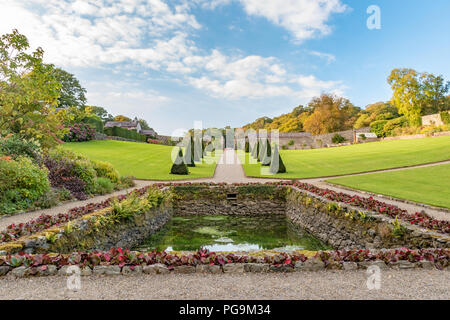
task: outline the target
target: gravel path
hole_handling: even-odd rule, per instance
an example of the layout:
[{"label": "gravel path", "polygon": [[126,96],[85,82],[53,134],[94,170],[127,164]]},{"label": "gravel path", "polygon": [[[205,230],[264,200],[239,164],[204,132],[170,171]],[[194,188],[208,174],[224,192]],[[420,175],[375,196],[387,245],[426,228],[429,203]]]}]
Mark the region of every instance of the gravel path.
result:
[{"label": "gravel path", "polygon": [[381,290],[368,290],[366,283],[368,277],[365,271],[337,271],[307,272],[283,274],[256,274],[252,273],[211,275],[205,274],[136,275],[132,276],[99,276],[81,277],[81,291],[75,292],[66,289],[66,277],[30,278],[24,278],[16,279],[8,277],[0,278],[0,299],[186,299],[234,299],[238,300],[253,299],[400,299],[450,299],[450,272],[435,270],[431,271],[417,270],[390,270],[381,272]]}]

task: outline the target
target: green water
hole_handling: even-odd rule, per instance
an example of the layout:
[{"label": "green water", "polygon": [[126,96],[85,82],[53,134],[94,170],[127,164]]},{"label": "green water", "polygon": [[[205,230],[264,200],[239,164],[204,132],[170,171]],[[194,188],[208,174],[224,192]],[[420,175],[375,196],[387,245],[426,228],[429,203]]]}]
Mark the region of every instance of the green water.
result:
[{"label": "green water", "polygon": [[174,217],[163,229],[151,236],[135,249],[140,250],[193,251],[203,247],[213,251],[239,251],[272,250],[284,251],[301,250],[322,250],[330,248],[308,233],[293,226],[284,215],[244,217],[238,216],[194,216]]}]

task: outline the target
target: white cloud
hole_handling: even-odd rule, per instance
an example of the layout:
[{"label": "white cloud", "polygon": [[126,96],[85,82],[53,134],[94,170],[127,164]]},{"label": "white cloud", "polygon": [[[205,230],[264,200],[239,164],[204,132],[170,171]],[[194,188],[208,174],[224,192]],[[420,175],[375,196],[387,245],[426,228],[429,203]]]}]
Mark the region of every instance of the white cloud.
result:
[{"label": "white cloud", "polygon": [[135,59],[146,64],[152,68],[169,59],[176,60],[192,48],[185,33],[181,31],[201,28],[193,15],[187,12],[183,6],[178,6],[172,9],[163,0],[117,0],[113,1],[103,0],[61,0],[55,1],[33,0],[14,1],[8,0],[0,0],[0,33],[10,32],[14,28],[27,35],[32,46],[42,46],[46,52],[46,60],[61,66],[95,66],[101,64],[108,64],[119,63]]},{"label": "white cloud", "polygon": [[309,51],[309,54],[313,55],[326,60],[327,62],[327,64],[329,64],[335,61],[336,61],[336,57],[332,54],[325,53],[316,51]]},{"label": "white cloud", "polygon": [[[323,91],[341,92],[345,89],[340,82],[319,80],[312,76],[305,76],[288,72],[283,64],[274,57],[227,55],[216,49],[201,51],[190,37],[192,32],[201,28],[194,15],[190,13],[190,2],[186,1],[170,6],[162,0],[60,0],[56,1],[40,0],[0,0],[0,35],[16,28],[29,38],[32,47],[43,46],[47,61],[63,67],[107,68],[112,73],[117,72],[125,76],[135,74],[136,79],[148,69],[156,70],[172,80],[182,81],[213,96],[230,99],[280,97],[311,97]],[[326,23],[331,13],[345,10],[338,0],[296,0],[273,0],[269,1],[241,0],[248,14],[262,16],[292,31],[298,41],[330,32]],[[89,102],[115,106],[130,101],[135,107],[166,103],[167,99],[154,92],[136,91],[131,87],[124,86],[129,90],[115,87],[112,91],[89,86]],[[229,3],[229,0],[216,0],[207,3],[210,8]],[[329,59],[333,56],[315,52],[314,54]],[[135,67],[127,70],[127,64]],[[196,1],[205,4],[203,0]]]},{"label": "white cloud", "polygon": [[143,117],[158,109],[166,106],[172,100],[168,97],[164,96],[153,90],[148,90],[137,88],[135,82],[123,81],[113,83],[97,82],[91,82],[87,83],[90,89],[87,94],[89,104],[94,105],[107,106],[109,112],[114,115],[122,114]]},{"label": "white cloud", "polygon": [[273,23],[286,29],[292,33],[298,42],[313,38],[330,34],[331,28],[327,23],[331,15],[335,13],[341,13],[347,10],[347,6],[342,4],[340,0],[272,0],[268,1],[254,0],[240,0],[247,14],[251,15],[264,17]]},{"label": "white cloud", "polygon": [[300,86],[300,90],[295,93],[299,98],[308,99],[319,95],[324,92],[331,93],[342,96],[345,92],[346,86],[340,81],[324,81],[317,79],[314,75],[307,76],[299,76],[291,81],[295,83]]}]

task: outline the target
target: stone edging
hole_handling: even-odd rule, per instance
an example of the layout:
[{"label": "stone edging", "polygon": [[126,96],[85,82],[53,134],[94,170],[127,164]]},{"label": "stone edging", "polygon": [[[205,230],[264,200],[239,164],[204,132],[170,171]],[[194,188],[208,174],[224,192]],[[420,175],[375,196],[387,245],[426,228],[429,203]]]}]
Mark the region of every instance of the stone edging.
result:
[{"label": "stone edging", "polygon": [[[272,265],[264,263],[230,263],[222,266],[218,265],[198,265],[194,266],[188,265],[176,266],[172,270],[163,264],[157,264],[142,266],[125,266],[121,267],[117,265],[96,266],[92,269],[86,266],[81,268],[77,266],[64,266],[59,269],[54,265],[46,265],[32,268],[23,266],[15,268],[7,266],[0,266],[0,276],[10,276],[18,278],[37,276],[69,276],[75,274],[82,276],[105,276],[132,275],[147,274],[151,275],[162,274],[191,274],[195,273],[208,274],[228,274],[251,273],[278,273],[301,272],[312,272],[332,270],[353,271],[367,268],[373,266],[380,268],[382,270],[392,269],[397,270],[418,269],[431,270],[436,269],[434,265],[431,261],[411,262],[403,260],[387,264],[381,260],[358,262],[343,262],[330,268],[326,268],[324,262],[318,259],[309,259],[304,262],[298,261],[295,266],[279,265]],[[443,271],[450,271],[448,267]]]}]

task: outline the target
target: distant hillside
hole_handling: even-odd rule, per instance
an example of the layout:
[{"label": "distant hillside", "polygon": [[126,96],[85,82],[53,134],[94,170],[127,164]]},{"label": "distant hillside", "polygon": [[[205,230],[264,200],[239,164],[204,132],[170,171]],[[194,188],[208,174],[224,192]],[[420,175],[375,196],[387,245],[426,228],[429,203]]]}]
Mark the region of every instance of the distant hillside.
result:
[{"label": "distant hillside", "polygon": [[265,117],[260,118],[251,123],[244,126],[243,129],[277,129],[281,132],[309,132],[313,134],[319,134],[328,133],[351,129],[359,116],[361,109],[355,106],[347,99],[324,93],[321,97],[315,98],[305,107],[301,105],[294,108],[292,112],[278,116],[273,118]]}]

